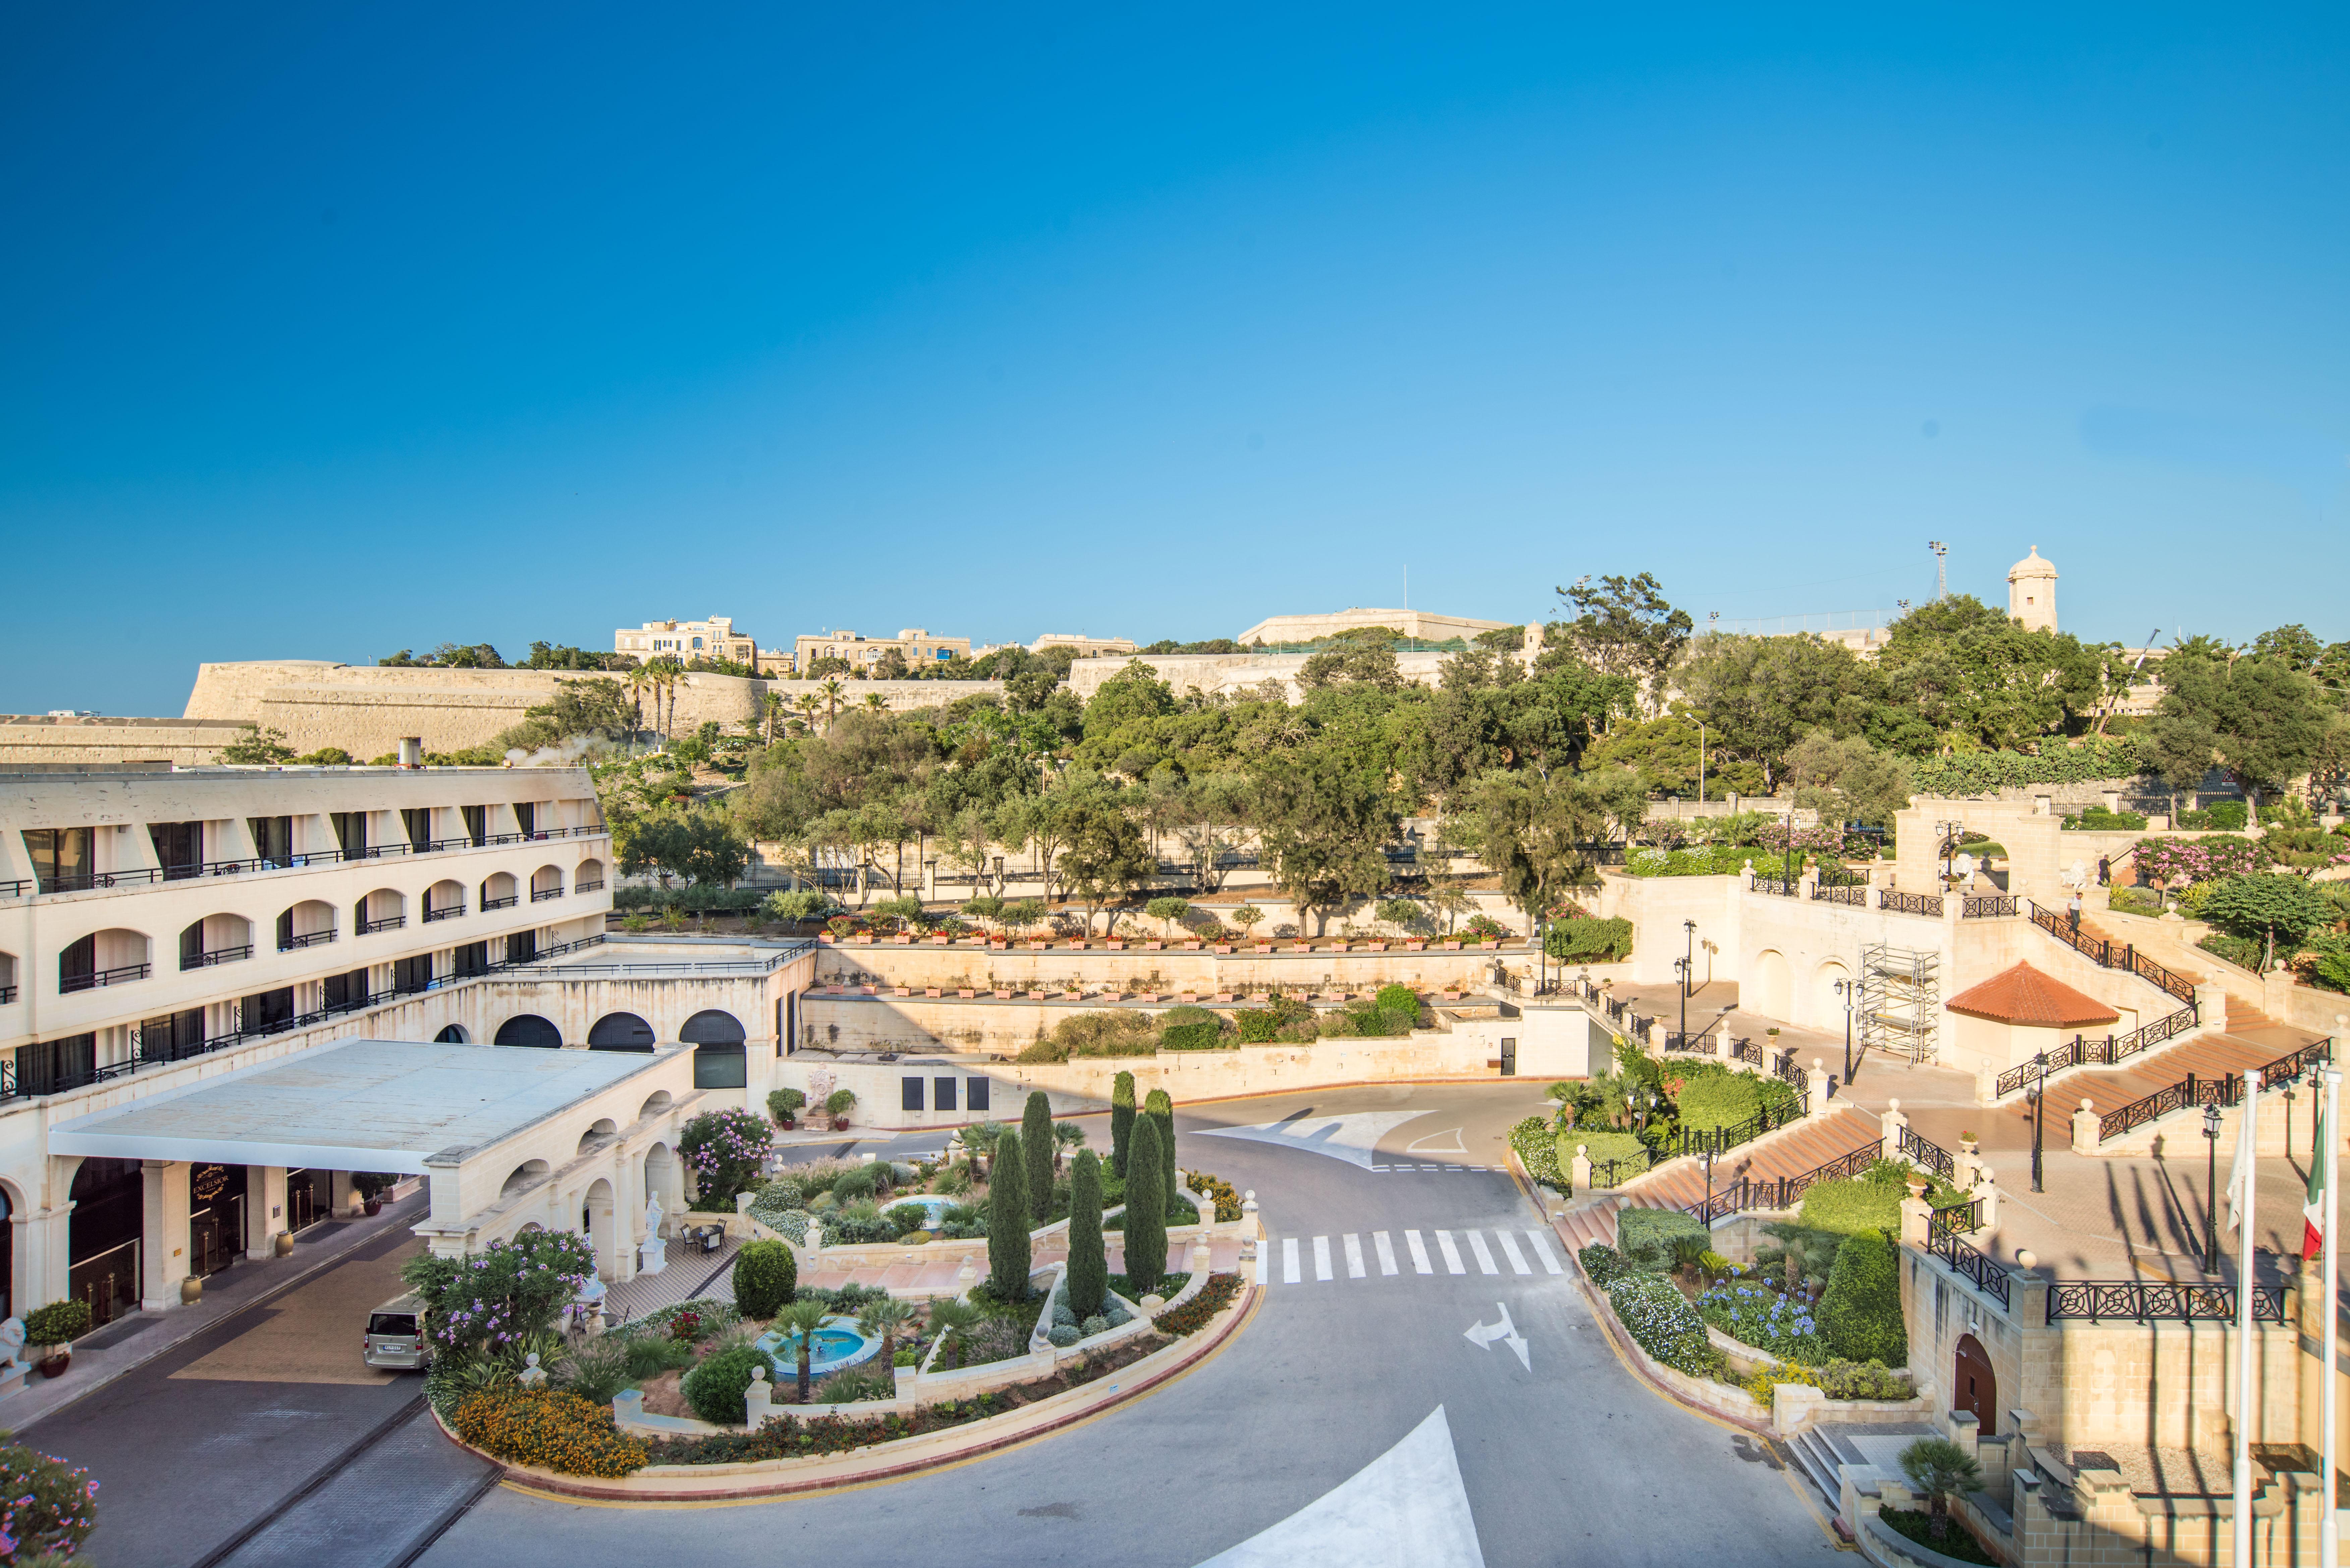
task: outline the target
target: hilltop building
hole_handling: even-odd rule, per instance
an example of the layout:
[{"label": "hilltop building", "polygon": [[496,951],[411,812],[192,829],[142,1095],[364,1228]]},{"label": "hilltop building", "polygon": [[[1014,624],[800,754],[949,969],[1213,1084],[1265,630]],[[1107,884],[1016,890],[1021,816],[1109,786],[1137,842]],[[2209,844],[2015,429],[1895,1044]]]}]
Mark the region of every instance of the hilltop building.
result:
[{"label": "hilltop building", "polygon": [[2026,558],[2016,562],[2008,575],[2009,593],[2008,612],[2011,618],[2022,624],[2025,629],[2055,632],[2058,628],[2055,585],[2059,574],[2051,563],[2039,556],[2034,545]]},{"label": "hilltop building", "polygon": [[866,671],[894,649],[910,667],[972,657],[970,638],[934,637],[923,628],[902,628],[894,639],[868,638],[846,628],[814,634],[802,634],[796,638],[790,666],[792,672],[805,674],[813,661],[822,657],[845,659],[855,670]]},{"label": "hilltop building", "polygon": [[735,631],[731,618],[716,617],[696,621],[664,620],[645,623],[639,628],[619,628],[615,635],[614,651],[633,657],[640,663],[661,658],[684,662],[698,659],[721,659],[750,666],[756,656],[755,640],[748,634]]},{"label": "hilltop building", "polygon": [[1337,612],[1273,616],[1260,621],[1239,634],[1235,640],[1245,646],[1297,644],[1370,627],[1384,627],[1409,639],[1439,642],[1456,638],[1472,640],[1482,632],[1503,628],[1515,623],[1445,615],[1406,608],[1351,607]]}]

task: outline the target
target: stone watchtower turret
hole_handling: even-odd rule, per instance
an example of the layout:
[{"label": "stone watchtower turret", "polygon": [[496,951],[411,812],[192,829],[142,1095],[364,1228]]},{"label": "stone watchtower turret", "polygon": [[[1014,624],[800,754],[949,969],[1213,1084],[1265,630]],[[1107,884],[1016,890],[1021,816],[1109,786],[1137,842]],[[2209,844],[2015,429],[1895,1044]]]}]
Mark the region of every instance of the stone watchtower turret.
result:
[{"label": "stone watchtower turret", "polygon": [[2035,545],[2027,557],[2014,564],[2008,576],[2009,590],[2008,615],[2028,630],[2045,630],[2054,633],[2058,628],[2054,586],[2059,574],[2051,563],[2038,556]]}]

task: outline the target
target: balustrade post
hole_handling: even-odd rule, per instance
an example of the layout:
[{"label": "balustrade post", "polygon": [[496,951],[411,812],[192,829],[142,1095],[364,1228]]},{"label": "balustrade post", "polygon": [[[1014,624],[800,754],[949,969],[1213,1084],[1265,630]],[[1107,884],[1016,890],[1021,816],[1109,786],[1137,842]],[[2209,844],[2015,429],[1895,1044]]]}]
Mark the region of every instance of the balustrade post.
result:
[{"label": "balustrade post", "polygon": [[1999,1193],[1991,1172],[1985,1168],[1979,1170],[1970,1192],[1980,1205],[1978,1232],[1986,1233],[1997,1229]]},{"label": "balustrade post", "polygon": [[2093,1100],[2084,1097],[2072,1117],[2071,1137],[2073,1152],[2077,1155],[2093,1156],[2097,1152],[2099,1127]]},{"label": "balustrade post", "polygon": [[1807,1073],[1807,1088],[1809,1096],[1808,1114],[1813,1118],[1825,1117],[1829,1112],[1829,1092],[1830,1075],[1825,1068],[1823,1059],[1815,1056]]},{"label": "balustrade post", "polygon": [[1906,1114],[1901,1111],[1899,1098],[1890,1098],[1887,1103],[1887,1108],[1879,1117],[1883,1136],[1881,1143],[1881,1158],[1890,1161],[1901,1158],[1902,1134],[1909,1125]]},{"label": "balustrade post", "polygon": [[1901,1241],[1905,1243],[1923,1249],[1929,1246],[1931,1210],[1922,1195],[1924,1182],[1913,1179],[1910,1193],[1899,1202]]},{"label": "balustrade post", "polygon": [[2228,1027],[2228,998],[2224,988],[2215,982],[2207,982],[2194,987],[2198,1021],[2203,1029],[2213,1033],[2225,1033]]}]

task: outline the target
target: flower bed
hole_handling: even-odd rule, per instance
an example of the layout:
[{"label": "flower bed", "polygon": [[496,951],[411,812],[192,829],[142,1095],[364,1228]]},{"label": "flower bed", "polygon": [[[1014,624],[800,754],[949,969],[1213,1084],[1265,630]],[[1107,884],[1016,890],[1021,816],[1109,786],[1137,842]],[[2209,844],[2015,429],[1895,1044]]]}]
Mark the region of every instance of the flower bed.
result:
[{"label": "flower bed", "polygon": [[1242,1282],[1237,1273],[1212,1273],[1191,1300],[1162,1313],[1153,1319],[1153,1325],[1160,1334],[1171,1336],[1187,1335],[1207,1326],[1213,1317],[1237,1296]]},{"label": "flower bed", "polygon": [[568,1474],[610,1478],[627,1475],[648,1461],[645,1448],[618,1430],[611,1409],[569,1393],[508,1386],[469,1393],[458,1402],[452,1423],[462,1440],[497,1458]]},{"label": "flower bed", "polygon": [[1811,1301],[1784,1294],[1765,1285],[1733,1274],[1705,1291],[1694,1303],[1701,1319],[1736,1341],[1778,1358],[1815,1365],[1826,1359],[1826,1349],[1817,1332]]},{"label": "flower bed", "polygon": [[1510,1129],[1510,1143],[1533,1181],[1564,1193],[1570,1189],[1570,1175],[1559,1168],[1556,1150],[1556,1137],[1551,1117],[1537,1116],[1526,1117]]},{"label": "flower bed", "polygon": [[1617,1317],[1637,1345],[1659,1364],[1693,1376],[1710,1376],[1719,1365],[1719,1357],[1706,1335],[1704,1323],[1689,1299],[1669,1281],[1657,1275],[1628,1272],[1620,1274],[1607,1291]]}]

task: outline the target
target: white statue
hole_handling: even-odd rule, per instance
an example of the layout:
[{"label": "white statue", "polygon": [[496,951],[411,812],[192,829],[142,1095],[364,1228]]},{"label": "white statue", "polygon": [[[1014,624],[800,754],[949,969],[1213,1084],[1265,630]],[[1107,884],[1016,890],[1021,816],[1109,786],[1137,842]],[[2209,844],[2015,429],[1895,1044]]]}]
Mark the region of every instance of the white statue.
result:
[{"label": "white statue", "polygon": [[21,1317],[11,1316],[0,1322],[0,1373],[26,1365],[26,1330]]},{"label": "white statue", "polygon": [[544,1386],[546,1383],[550,1375],[540,1366],[540,1357],[536,1352],[525,1354],[525,1369],[516,1375],[515,1381],[524,1387],[536,1389]]},{"label": "white statue", "polygon": [[657,1194],[650,1193],[644,1217],[646,1235],[649,1240],[660,1238],[663,1217],[663,1211]]}]

